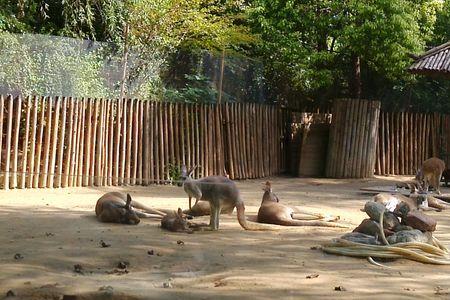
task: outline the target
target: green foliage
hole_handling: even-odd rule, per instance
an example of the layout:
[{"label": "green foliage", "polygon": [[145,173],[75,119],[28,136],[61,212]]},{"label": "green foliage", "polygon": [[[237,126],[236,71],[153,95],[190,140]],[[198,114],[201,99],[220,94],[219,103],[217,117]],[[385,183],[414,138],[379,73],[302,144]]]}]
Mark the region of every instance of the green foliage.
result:
[{"label": "green foliage", "polygon": [[95,97],[105,97],[110,96],[102,76],[103,60],[100,55],[100,48],[89,52],[80,50],[78,42],[67,38],[54,38],[37,35],[15,35],[4,32],[0,33],[0,75],[0,81],[9,92],[26,94],[71,96],[80,97],[86,96]]},{"label": "green foliage", "polygon": [[180,181],[181,179],[181,170],[180,166],[172,164],[169,164],[168,180],[172,182],[172,183],[176,183]]},{"label": "green foliage", "polygon": [[212,85],[210,81],[207,77],[200,75],[190,75],[186,74],[185,76],[186,82],[184,87],[180,89],[167,88],[165,91],[164,99],[171,101],[177,102],[198,103],[214,103],[217,98],[217,91],[211,87]]},{"label": "green foliage", "polygon": [[379,97],[385,90],[385,83],[392,84],[400,80],[409,80],[410,76],[404,71],[411,62],[407,54],[420,52],[429,38],[439,5],[432,1],[381,0],[367,1],[352,0],[342,1],[321,0],[317,1],[308,0],[300,1],[256,0],[250,15],[253,32],[261,35],[262,43],[258,45],[257,51],[263,58],[266,65],[266,75],[274,84],[272,92],[281,101],[290,101],[289,96],[312,98],[345,96],[350,94],[349,87],[353,75],[351,67],[353,57],[360,57],[363,77],[363,97]]}]

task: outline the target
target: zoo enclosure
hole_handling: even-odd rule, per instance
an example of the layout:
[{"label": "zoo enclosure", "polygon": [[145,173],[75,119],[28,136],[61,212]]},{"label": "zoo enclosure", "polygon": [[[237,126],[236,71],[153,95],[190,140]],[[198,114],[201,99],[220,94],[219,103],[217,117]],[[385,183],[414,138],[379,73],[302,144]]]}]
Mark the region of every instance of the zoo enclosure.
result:
[{"label": "zoo enclosure", "polygon": [[0,188],[20,188],[125,185],[147,185],[153,183],[165,183],[177,179],[180,165],[197,166],[194,175],[198,177],[228,173],[231,179],[259,178],[281,173],[285,167],[285,151],[284,136],[286,113],[281,109],[266,105],[229,103],[220,105],[156,102],[133,99],[122,100],[61,97],[29,97],[25,98],[0,95],[0,143],[2,151],[0,157]]}]

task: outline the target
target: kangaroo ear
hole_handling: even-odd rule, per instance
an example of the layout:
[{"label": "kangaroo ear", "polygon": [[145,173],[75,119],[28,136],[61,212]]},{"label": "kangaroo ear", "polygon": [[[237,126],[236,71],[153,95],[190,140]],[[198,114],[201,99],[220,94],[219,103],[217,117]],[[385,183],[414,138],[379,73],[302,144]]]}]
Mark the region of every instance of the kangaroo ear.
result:
[{"label": "kangaroo ear", "polygon": [[178,216],[182,217],[183,216],[183,212],[181,208],[178,208],[177,212]]},{"label": "kangaroo ear", "polygon": [[190,171],[189,169],[188,175],[187,173],[188,177],[191,177],[193,173],[198,166],[199,165],[195,165],[195,167],[194,165]]},{"label": "kangaroo ear", "polygon": [[181,174],[183,177],[187,177],[188,173],[187,171],[187,167],[184,165],[182,165],[181,170]]},{"label": "kangaroo ear", "polygon": [[130,194],[127,193],[127,198],[125,206],[126,209],[131,209],[131,203],[132,199],[130,195]]}]

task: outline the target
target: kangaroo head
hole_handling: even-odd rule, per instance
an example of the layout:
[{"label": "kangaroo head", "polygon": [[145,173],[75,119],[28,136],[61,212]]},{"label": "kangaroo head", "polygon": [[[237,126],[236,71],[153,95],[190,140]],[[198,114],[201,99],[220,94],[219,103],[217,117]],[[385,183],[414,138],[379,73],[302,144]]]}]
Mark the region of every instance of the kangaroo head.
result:
[{"label": "kangaroo head", "polygon": [[131,201],[132,201],[131,197],[128,193],[126,203],[121,210],[121,213],[120,222],[124,224],[136,225],[139,224],[140,220],[136,213],[133,209],[131,205]]},{"label": "kangaroo head", "polygon": [[186,181],[188,179],[192,179],[192,175],[194,171],[197,167],[197,165],[195,165],[192,169],[188,171],[186,166],[184,164],[181,169],[181,179],[182,181]]},{"label": "kangaroo head", "polygon": [[182,209],[180,208],[178,208],[175,218],[175,227],[176,227],[180,230],[182,230],[188,232],[192,232],[192,229],[190,229],[188,223],[187,219],[187,215],[183,213]]},{"label": "kangaroo head", "polygon": [[270,192],[272,191],[271,182],[269,181],[267,181],[263,184],[262,189],[264,191]]}]

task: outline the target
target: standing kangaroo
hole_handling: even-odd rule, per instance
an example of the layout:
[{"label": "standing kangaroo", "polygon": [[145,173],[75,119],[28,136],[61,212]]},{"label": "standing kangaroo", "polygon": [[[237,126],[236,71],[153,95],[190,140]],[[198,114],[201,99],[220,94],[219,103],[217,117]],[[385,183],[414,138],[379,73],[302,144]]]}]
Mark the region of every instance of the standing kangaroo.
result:
[{"label": "standing kangaroo", "polygon": [[440,181],[442,174],[445,169],[445,163],[440,158],[433,157],[424,161],[421,167],[418,171],[416,175],[416,179],[421,187],[424,191],[428,191],[430,185],[435,189],[438,194],[441,194],[440,189]]},{"label": "standing kangaroo", "polygon": [[308,214],[317,220],[311,221],[311,218],[301,220],[294,216],[295,212],[294,209],[279,203],[279,199],[272,191],[271,183],[267,181],[263,189],[265,191],[262,200],[261,205],[259,209],[257,218],[258,222],[263,223],[273,224],[287,226],[310,226],[333,227],[348,228],[348,226],[326,221],[335,221],[339,219],[339,217],[328,219],[325,221],[316,219],[325,219],[321,214]]},{"label": "standing kangaroo", "polygon": [[196,199],[196,203],[200,200],[204,200],[209,202],[211,210],[209,228],[211,230],[218,230],[219,226],[219,218],[222,207],[236,207],[237,213],[237,219],[240,225],[246,230],[270,230],[270,229],[247,223],[245,215],[245,207],[235,183],[228,178],[223,176],[210,176],[196,180],[191,178],[193,171],[193,169],[188,172],[184,165],[182,169],[181,179],[183,180],[183,185],[184,191],[188,194],[190,205],[192,197]]},{"label": "standing kangaroo", "polygon": [[[117,192],[110,192],[105,194],[100,198],[98,200],[96,204],[95,211],[97,218],[102,222],[120,223],[125,224],[137,225],[140,221],[140,217],[147,217],[162,218],[166,214],[162,212],[148,207],[138,202],[132,200],[130,195]],[[148,213],[136,211],[132,208],[142,209]]]}]

